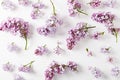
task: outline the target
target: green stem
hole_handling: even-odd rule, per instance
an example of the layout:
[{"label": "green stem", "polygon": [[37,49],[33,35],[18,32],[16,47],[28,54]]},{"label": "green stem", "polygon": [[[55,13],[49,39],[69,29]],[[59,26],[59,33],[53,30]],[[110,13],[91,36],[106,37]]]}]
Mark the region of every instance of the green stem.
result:
[{"label": "green stem", "polygon": [[56,15],[54,3],[53,4],[52,0],[49,1],[51,2],[53,9],[53,15]]},{"label": "green stem", "polygon": [[36,61],[31,61],[31,62],[25,65],[24,66],[24,67],[29,65],[30,67],[32,64],[33,63]]},{"label": "green stem", "polygon": [[81,10],[77,9],[78,12],[84,14],[85,15],[89,15]]},{"label": "green stem", "polygon": [[25,38],[25,50],[27,50],[28,41],[26,35]]},{"label": "green stem", "polygon": [[92,26],[90,27],[85,27],[86,29],[95,28],[97,26]]},{"label": "green stem", "polygon": [[116,42],[117,44],[118,40],[118,32],[115,32]]}]

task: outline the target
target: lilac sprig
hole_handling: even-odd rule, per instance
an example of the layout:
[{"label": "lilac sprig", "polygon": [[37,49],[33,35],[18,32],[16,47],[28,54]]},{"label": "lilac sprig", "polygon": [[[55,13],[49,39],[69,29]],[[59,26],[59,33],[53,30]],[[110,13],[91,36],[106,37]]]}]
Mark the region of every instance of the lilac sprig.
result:
[{"label": "lilac sprig", "polygon": [[120,76],[120,68],[119,67],[115,67],[111,69],[111,74],[116,77]]},{"label": "lilac sprig", "polygon": [[110,53],[111,51],[110,52],[111,48],[112,47],[104,47],[106,48],[101,48],[101,52],[107,54],[105,53]]},{"label": "lilac sprig", "polygon": [[46,6],[42,3],[39,1],[36,3],[32,4],[33,9],[31,13],[32,20],[33,19],[37,19],[40,15],[41,17],[42,13],[41,10],[45,8]]},{"label": "lilac sprig", "polygon": [[40,46],[36,49],[34,54],[42,56],[44,54],[48,53],[48,47],[47,49],[46,45],[42,46]]},{"label": "lilac sprig", "polygon": [[103,74],[100,70],[95,67],[89,67],[89,69],[92,75],[96,78],[100,78],[104,75]]},{"label": "lilac sprig", "polygon": [[21,75],[17,74],[14,75],[14,80],[25,80]]},{"label": "lilac sprig", "polygon": [[93,13],[91,18],[95,21],[101,23],[105,24],[106,27],[110,27],[114,25],[113,22],[114,18],[115,20],[115,15],[114,15],[109,12],[96,12],[98,13]]},{"label": "lilac sprig", "polygon": [[98,40],[100,36],[104,35],[105,32],[98,32],[94,33],[91,37],[92,38]]},{"label": "lilac sprig", "polygon": [[5,71],[9,71],[10,72],[14,71],[15,66],[12,64],[10,64],[10,62],[5,63],[7,64],[3,64],[3,70]]},{"label": "lilac sprig", "polygon": [[79,22],[81,23],[77,23],[77,25],[75,26],[76,27],[68,31],[69,37],[66,39],[67,43],[67,48],[70,50],[72,50],[76,44],[76,43],[82,39],[86,38],[86,37],[88,34],[88,30],[92,28],[95,28],[95,26],[88,27],[88,24],[83,22]]},{"label": "lilac sprig", "polygon": [[109,29],[108,27],[108,32],[115,36],[116,40],[116,44],[118,41],[118,35],[120,31],[120,28],[114,28],[110,27]]},{"label": "lilac sprig", "polygon": [[23,65],[21,65],[18,69],[19,71],[24,72],[31,72],[32,70],[32,64],[36,61],[31,61],[30,63]]},{"label": "lilac sprig", "polygon": [[67,68],[73,71],[77,71],[77,68],[78,66],[75,62],[71,61],[67,63],[69,64],[58,64],[57,62],[53,61],[48,68],[47,70],[46,68],[45,75],[45,80],[53,80],[53,79],[56,73],[57,74],[61,74],[65,73],[65,71]]},{"label": "lilac sprig", "polygon": [[16,9],[16,5],[12,2],[9,0],[3,0],[1,4],[1,6],[5,9],[15,10]]},{"label": "lilac sprig", "polygon": [[53,34],[55,34],[57,30],[57,28],[61,26],[63,24],[62,20],[61,20],[56,16],[51,16],[46,22],[45,26],[37,28],[37,32],[41,35],[47,36]]},{"label": "lilac sprig", "polygon": [[12,33],[14,35],[19,35],[19,36],[24,38],[26,42],[25,47],[25,51],[27,49],[27,45],[28,43],[27,38],[29,33],[30,33],[29,29],[30,25],[29,23],[20,18],[7,18],[9,19],[3,22],[2,23],[0,26],[0,31],[4,31]]},{"label": "lilac sprig", "polygon": [[81,10],[81,3],[77,0],[69,0],[67,1],[69,9],[68,7],[68,9],[70,16],[74,16],[79,13],[81,13],[85,15],[89,15],[86,13],[82,11],[84,10]]}]

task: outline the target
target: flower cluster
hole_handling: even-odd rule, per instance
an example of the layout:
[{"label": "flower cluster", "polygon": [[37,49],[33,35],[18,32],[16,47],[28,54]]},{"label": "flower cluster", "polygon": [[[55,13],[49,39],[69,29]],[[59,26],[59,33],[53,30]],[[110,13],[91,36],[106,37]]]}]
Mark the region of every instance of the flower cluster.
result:
[{"label": "flower cluster", "polygon": [[12,2],[9,0],[3,0],[1,4],[1,6],[5,9],[15,10],[16,9],[16,5]]},{"label": "flower cluster", "polygon": [[13,41],[12,43],[8,45],[7,49],[11,52],[16,51],[14,52],[19,52],[21,50]]},{"label": "flower cluster", "polygon": [[42,14],[41,9],[45,8],[46,7],[43,3],[39,2],[35,3],[32,5],[33,9],[31,13],[31,15],[32,19],[36,19],[40,17],[41,16],[43,16],[43,12]]},{"label": "flower cluster", "polygon": [[32,65],[34,62],[35,61],[31,61],[31,62],[25,65],[21,65],[18,69],[19,71],[24,72],[31,72],[32,70]]},{"label": "flower cluster", "polygon": [[90,67],[89,69],[94,76],[95,78],[99,78],[103,76],[103,74],[100,70],[95,67]]},{"label": "flower cluster", "polygon": [[70,16],[74,16],[78,14],[79,13],[83,13],[81,14],[89,15],[82,11],[84,10],[81,10],[81,3],[77,0],[68,0],[68,5],[69,9],[68,7],[69,14]]},{"label": "flower cluster", "polygon": [[118,42],[118,35],[120,31],[120,28],[116,28],[110,27],[109,29],[108,27],[108,32],[115,36],[116,38],[116,42]]},{"label": "flower cluster", "polygon": [[15,74],[14,76],[14,80],[25,80],[21,75]]},{"label": "flower cluster", "polygon": [[69,50],[73,49],[73,48],[76,44],[77,42],[84,38],[88,35],[88,30],[91,28],[95,28],[95,26],[89,27],[88,28],[87,23],[81,22],[79,24],[78,22],[75,28],[70,30],[69,32],[68,30],[68,34],[71,35],[66,39],[67,43],[67,46]]},{"label": "flower cluster", "polygon": [[30,27],[29,23],[20,18],[10,18],[6,21],[2,22],[2,24],[0,26],[0,30],[3,31],[9,32],[15,35],[19,35],[19,36],[24,38],[26,42],[25,49],[26,51],[27,47],[27,39],[29,32],[29,27]]},{"label": "flower cluster", "polygon": [[120,76],[120,68],[119,67],[116,67],[112,68],[111,72],[113,76],[116,76],[114,77],[119,76]]},{"label": "flower cluster", "polygon": [[96,13],[93,13],[91,18],[95,21],[101,23],[105,24],[105,26],[109,27],[113,26],[113,20],[115,19],[115,15],[114,15],[109,12],[100,12]]},{"label": "flower cluster", "polygon": [[18,0],[19,4],[25,6],[27,6],[31,3],[30,0]]},{"label": "flower cluster", "polygon": [[54,60],[52,64],[51,62],[51,64],[47,70],[45,72],[45,80],[53,80],[53,79],[56,73],[57,74],[63,74],[67,68],[73,71],[77,71],[77,64],[71,61],[67,63],[69,64],[65,65],[67,64],[59,64],[56,62]]},{"label": "flower cluster", "polygon": [[101,5],[101,1],[99,0],[93,0],[89,3],[91,7],[95,8],[100,6]]},{"label": "flower cluster", "polygon": [[3,70],[6,71],[12,72],[13,71],[15,66],[12,64],[10,64],[9,62],[5,64],[3,64]]},{"label": "flower cluster", "polygon": [[48,53],[48,50],[45,44],[44,46],[40,46],[36,49],[34,53],[37,55],[43,56],[41,55]]},{"label": "flower cluster", "polygon": [[62,19],[61,21],[57,16],[52,16],[46,21],[46,25],[43,27],[39,27],[37,30],[40,35],[48,36],[48,35],[56,33],[57,28],[61,26],[63,22],[62,23]]}]

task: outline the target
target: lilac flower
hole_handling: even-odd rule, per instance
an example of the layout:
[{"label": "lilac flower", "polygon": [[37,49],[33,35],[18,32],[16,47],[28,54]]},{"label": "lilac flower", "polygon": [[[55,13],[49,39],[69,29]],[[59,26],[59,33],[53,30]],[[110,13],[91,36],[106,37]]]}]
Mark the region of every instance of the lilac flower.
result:
[{"label": "lilac flower", "polygon": [[103,36],[104,34],[104,32],[98,32],[94,33],[91,37],[91,38],[98,40],[102,34]]},{"label": "lilac flower", "polygon": [[110,27],[109,29],[108,27],[108,32],[115,36],[116,38],[116,44],[118,41],[118,33],[120,32],[120,28],[114,28]]},{"label": "lilac flower", "polygon": [[81,22],[79,24],[78,22],[75,28],[68,31],[68,33],[70,36],[66,39],[67,43],[67,46],[69,50],[73,49],[73,48],[76,44],[77,42],[84,38],[88,35],[88,30],[91,28],[95,28],[95,26],[89,27],[87,27],[87,23]]},{"label": "lilac flower", "polygon": [[58,55],[62,53],[64,50],[60,47],[60,43],[58,41],[57,46],[54,50],[54,53]]},{"label": "lilac flower", "polygon": [[2,22],[2,24],[0,26],[0,30],[3,31],[9,32],[15,35],[17,34],[18,35],[21,37],[23,37],[25,40],[26,41],[25,50],[27,49],[27,39],[29,32],[29,27],[30,27],[29,23],[20,18],[10,18],[6,21]]},{"label": "lilac flower", "polygon": [[56,16],[54,16],[50,17],[46,22],[46,25],[43,27],[38,28],[37,31],[40,35],[42,35],[47,36],[51,34],[55,34],[58,27],[62,25],[62,21]]},{"label": "lilac flower", "polygon": [[77,71],[78,70],[78,66],[75,62],[71,61],[69,61],[67,65],[68,68],[73,71]]},{"label": "lilac flower", "polygon": [[32,65],[34,61],[31,61],[31,62],[25,65],[21,65],[18,69],[19,71],[26,72],[31,72],[32,70]]},{"label": "lilac flower", "polygon": [[110,49],[112,48],[108,47],[104,47],[106,48],[101,48],[101,52],[107,54],[105,53],[110,53]]},{"label": "lilac flower", "polygon": [[50,64],[50,67],[54,73],[61,74],[63,74],[65,70],[65,65],[62,65],[61,63],[61,65],[54,61]]},{"label": "lilac flower", "polygon": [[84,10],[81,10],[81,3],[77,0],[68,0],[68,5],[69,9],[68,9],[70,16],[74,16],[78,14],[79,13],[83,13],[81,14],[89,15],[82,11]]},{"label": "lilac flower", "polygon": [[111,72],[113,76],[118,77],[116,76],[120,76],[120,68],[119,67],[115,67],[113,68],[112,68]]},{"label": "lilac flower", "polygon": [[9,45],[8,46],[8,50],[11,52],[16,51],[14,52],[19,52],[20,50],[20,48],[13,42]]},{"label": "lilac flower", "polygon": [[53,80],[54,74],[51,70],[52,69],[47,69],[45,72],[45,80]]},{"label": "lilac flower", "polygon": [[3,70],[6,71],[12,72],[13,71],[15,66],[12,64],[10,64],[9,62],[5,64],[3,64]]},{"label": "lilac flower", "polygon": [[113,61],[113,57],[108,57],[107,60],[108,58],[108,62],[112,63]]},{"label": "lilac flower", "polygon": [[12,2],[9,0],[3,0],[1,4],[1,6],[5,9],[15,10],[16,9],[16,5]]},{"label": "lilac flower", "polygon": [[101,5],[101,1],[99,0],[93,0],[89,3],[91,7],[95,8],[100,6]]},{"label": "lilac flower", "polygon": [[92,19],[97,22],[105,24],[105,26],[109,27],[112,26],[113,26],[113,20],[115,19],[115,15],[114,15],[109,12],[99,12],[97,13],[93,13],[92,15]]},{"label": "lilac flower", "polygon": [[18,0],[19,4],[24,6],[28,6],[31,2],[28,0]]},{"label": "lilac flower", "polygon": [[89,69],[94,77],[97,78],[101,78],[103,75],[101,71],[95,67],[90,67]]},{"label": "lilac flower", "polygon": [[15,74],[14,76],[14,80],[25,80],[21,75]]},{"label": "lilac flower", "polygon": [[48,53],[48,48],[47,50],[46,45],[42,46],[40,46],[35,50],[35,54],[38,55],[42,56],[44,54]]},{"label": "lilac flower", "polygon": [[33,9],[31,13],[31,15],[32,19],[36,19],[40,17],[41,16],[43,16],[43,12],[42,14],[41,9],[45,8],[46,7],[43,3],[39,2],[35,3],[32,5]]},{"label": "lilac flower", "polygon": [[91,50],[90,52],[88,48],[87,48],[86,49],[88,56],[93,56],[93,54]]}]

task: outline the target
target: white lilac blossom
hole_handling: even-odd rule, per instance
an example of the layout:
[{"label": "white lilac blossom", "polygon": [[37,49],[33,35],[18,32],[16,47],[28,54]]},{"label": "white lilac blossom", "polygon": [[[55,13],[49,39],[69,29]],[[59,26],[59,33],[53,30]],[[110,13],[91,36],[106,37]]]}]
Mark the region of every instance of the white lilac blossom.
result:
[{"label": "white lilac blossom", "polygon": [[42,46],[37,46],[39,47],[35,50],[34,54],[42,56],[43,55],[47,53],[48,53],[48,47],[47,49],[46,45]]},{"label": "white lilac blossom", "polygon": [[114,18],[115,20],[115,15],[109,12],[96,12],[98,13],[93,13],[91,19],[92,17],[92,21],[93,20],[100,23],[105,24],[106,27],[110,27],[114,25],[113,22]]},{"label": "white lilac blossom", "polygon": [[103,2],[103,5],[108,7],[112,7],[113,8],[117,3],[117,1],[115,0],[105,0],[107,1]]},{"label": "white lilac blossom", "polygon": [[57,30],[57,28],[59,28],[62,24],[63,23],[62,20],[61,20],[56,16],[51,16],[46,22],[46,24],[42,27],[37,28],[37,32],[41,35],[47,36],[53,34],[55,34]]},{"label": "white lilac blossom", "polygon": [[17,74],[14,75],[14,80],[25,80],[21,75]]},{"label": "white lilac blossom", "polygon": [[69,0],[67,1],[68,5],[68,9],[69,13],[70,16],[74,16],[78,14],[78,13],[82,13],[82,14],[89,15],[82,11],[84,10],[81,10],[81,8],[82,4],[77,0]]},{"label": "white lilac blossom", "polygon": [[95,67],[89,67],[89,69],[92,75],[96,78],[100,78],[104,75],[103,74],[100,70]]},{"label": "white lilac blossom", "polygon": [[82,39],[86,38],[86,37],[89,33],[88,34],[89,29],[94,28],[96,27],[94,26],[88,27],[88,24],[83,22],[80,22],[76,24],[75,28],[72,29],[68,31],[69,37],[66,39],[67,43],[67,48],[70,50],[72,50],[79,40],[80,41]]},{"label": "white lilac blossom", "polygon": [[116,77],[120,76],[120,68],[119,67],[115,67],[111,69],[111,74]]},{"label": "white lilac blossom", "polygon": [[104,32],[97,32],[95,33],[90,37],[97,40],[101,37],[100,36],[104,35]]},{"label": "white lilac blossom", "polygon": [[12,64],[10,64],[9,62],[5,64],[3,64],[3,70],[6,71],[10,72],[14,71],[15,66]]},{"label": "white lilac blossom", "polygon": [[88,48],[86,48],[87,54],[87,56],[93,56],[93,52],[91,50],[90,52]]},{"label": "white lilac blossom", "polygon": [[91,0],[89,3],[91,7],[95,8],[100,6],[101,5],[101,1],[99,0]]},{"label": "white lilac blossom", "polygon": [[77,68],[78,66],[75,62],[71,61],[67,63],[69,64],[58,64],[57,62],[53,61],[48,68],[47,70],[46,68],[45,75],[45,80],[53,80],[54,76],[57,74],[61,74],[65,73],[65,71],[67,68],[73,71],[77,71]]},{"label": "white lilac blossom", "polygon": [[101,48],[101,52],[107,54],[111,52],[111,47],[103,47],[105,48]]},{"label": "white lilac blossom", "polygon": [[9,0],[3,0],[1,4],[1,6],[5,9],[15,10],[16,9],[16,5],[12,2]]},{"label": "white lilac blossom", "polygon": [[60,47],[60,43],[58,41],[57,46],[54,50],[54,53],[58,55],[62,53],[64,50]]},{"label": "white lilac blossom", "polygon": [[111,63],[114,61],[113,58],[114,57],[109,56],[107,59],[108,62]]},{"label": "white lilac blossom", "polygon": [[20,18],[8,18],[8,20],[2,22],[0,26],[0,31],[4,31],[12,33],[14,35],[18,35],[23,38],[24,38],[26,43],[25,46],[25,51],[27,48],[27,39],[30,32],[29,30],[30,26],[30,24],[22,19]]},{"label": "white lilac blossom", "polygon": [[13,41],[12,43],[8,45],[7,49],[11,52],[16,51],[14,52],[19,52],[21,50]]},{"label": "white lilac blossom", "polygon": [[108,27],[108,32],[115,36],[116,40],[116,44],[118,41],[118,35],[120,31],[120,28],[116,28],[110,27],[109,29]]},{"label": "white lilac blossom", "polygon": [[27,6],[31,4],[31,1],[29,0],[18,0],[18,2],[20,5]]},{"label": "white lilac blossom", "polygon": [[24,72],[32,72],[32,65],[34,62],[35,61],[31,61],[31,62],[25,65],[21,65],[18,69],[19,71]]},{"label": "white lilac blossom", "polygon": [[31,15],[32,19],[36,19],[40,17],[41,16],[43,16],[43,13],[40,11],[46,7],[44,4],[38,1],[37,3],[32,4],[33,9],[32,10]]}]

